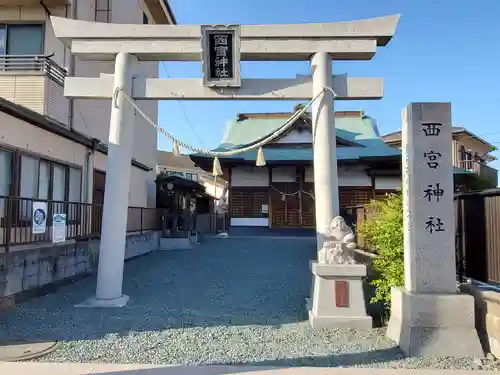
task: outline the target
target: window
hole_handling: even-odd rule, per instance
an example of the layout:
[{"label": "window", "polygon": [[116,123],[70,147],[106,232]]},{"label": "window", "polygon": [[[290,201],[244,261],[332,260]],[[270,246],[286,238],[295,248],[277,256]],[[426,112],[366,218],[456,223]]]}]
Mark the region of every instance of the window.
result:
[{"label": "window", "polygon": [[52,200],[60,201],[64,201],[66,197],[66,167],[58,164],[53,164],[53,173]]},{"label": "window", "polygon": [[143,24],[149,24],[149,20],[146,14],[143,12]]},{"label": "window", "polygon": [[50,192],[49,188],[50,186],[50,165],[47,161],[41,160],[39,166],[38,189],[38,198],[41,199],[48,200]]},{"label": "window", "polygon": [[175,176],[184,177],[184,172],[176,171],[170,171],[166,170],[167,176]]},{"label": "window", "polygon": [[25,55],[42,55],[44,52],[44,25],[40,24],[0,24],[0,68],[3,70],[28,70],[37,69],[37,64],[33,58],[31,62],[21,56],[18,58],[5,58],[6,55],[14,56]]},{"label": "window", "polygon": [[69,181],[69,194],[68,200],[71,202],[80,202],[81,199],[82,175],[80,170],[74,168],[70,168]]},{"label": "window", "polygon": [[[82,174],[81,169],[72,167],[49,160],[44,159],[18,152],[12,152],[0,149],[0,195],[13,195],[24,199],[13,199],[12,214],[13,225],[20,226],[30,226],[32,214],[33,200],[53,201],[61,201],[48,204],[49,217],[54,213],[68,213],[68,219],[72,221],[79,220],[80,215],[78,205],[67,202],[81,202],[81,192]],[[0,219],[3,215],[5,203],[0,197]],[[4,227],[5,223],[2,218],[0,222],[0,227]]]},{"label": "window", "polygon": [[7,31],[5,26],[1,27],[0,28],[0,55],[5,55],[6,49],[7,35]]},{"label": "window", "polygon": [[38,159],[34,157],[22,154],[21,159],[20,190],[20,196],[24,198],[46,200],[65,201],[80,202],[81,196],[81,170],[51,161],[43,159]]},{"label": "window", "polygon": [[24,198],[38,198],[38,189],[39,167],[39,160],[22,154],[21,160],[21,167],[20,190],[20,196]]},{"label": "window", "polygon": [[11,55],[39,55],[43,54],[44,48],[44,26],[41,24],[10,24],[1,26],[0,38],[3,38],[3,47],[4,54]]},{"label": "window", "polygon": [[[12,153],[8,151],[2,150],[0,148],[0,196],[5,196],[10,195],[12,186]],[[5,199],[0,198],[0,217],[4,217],[5,207]]]},{"label": "window", "polygon": [[186,179],[188,179],[194,181],[198,181],[198,174],[194,173],[186,173]]},{"label": "window", "polygon": [[11,191],[12,183],[12,153],[8,151],[4,150],[0,150],[0,195],[10,195]]},{"label": "window", "polygon": [[95,10],[95,21],[98,22],[110,23],[111,21],[111,0],[95,0],[94,8]]}]

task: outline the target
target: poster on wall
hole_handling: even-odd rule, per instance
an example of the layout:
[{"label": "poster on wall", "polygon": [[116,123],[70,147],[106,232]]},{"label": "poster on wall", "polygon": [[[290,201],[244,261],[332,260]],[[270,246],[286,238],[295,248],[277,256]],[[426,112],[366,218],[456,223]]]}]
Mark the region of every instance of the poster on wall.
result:
[{"label": "poster on wall", "polygon": [[58,243],[65,242],[66,240],[66,214],[55,214],[53,215],[52,238],[52,242],[54,243]]},{"label": "poster on wall", "polygon": [[32,234],[41,234],[45,233],[46,229],[47,213],[47,202],[34,201],[32,208]]}]

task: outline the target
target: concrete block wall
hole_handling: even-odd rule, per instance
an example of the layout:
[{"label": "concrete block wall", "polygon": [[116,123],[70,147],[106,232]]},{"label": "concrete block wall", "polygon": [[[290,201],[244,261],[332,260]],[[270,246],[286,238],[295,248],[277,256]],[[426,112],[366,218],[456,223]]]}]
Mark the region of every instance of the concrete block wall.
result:
[{"label": "concrete block wall", "polygon": [[[83,242],[71,242],[59,245],[43,244],[38,248],[19,250],[0,255],[0,298],[13,297],[23,299],[23,294],[27,295],[36,290],[50,285],[67,281],[93,273],[97,271],[100,241],[95,239]],[[157,250],[159,241],[159,232],[150,232],[127,235],[125,259],[129,259]]]},{"label": "concrete block wall", "polygon": [[500,359],[500,291],[473,284],[464,284],[460,286],[461,292],[474,296],[475,302],[475,315],[476,329],[482,344],[485,351],[493,354],[495,357]]}]

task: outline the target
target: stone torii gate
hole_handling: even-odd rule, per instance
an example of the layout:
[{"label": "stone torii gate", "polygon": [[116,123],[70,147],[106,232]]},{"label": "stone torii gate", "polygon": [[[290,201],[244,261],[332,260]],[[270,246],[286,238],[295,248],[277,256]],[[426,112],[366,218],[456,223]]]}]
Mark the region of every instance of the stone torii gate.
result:
[{"label": "stone torii gate", "polygon": [[[128,197],[128,185],[122,182],[130,180],[130,163],[133,143],[134,109],[123,95],[113,96],[120,90],[134,100],[203,100],[212,99],[231,100],[309,100],[323,91],[323,95],[313,104],[314,168],[317,239],[317,247],[321,249],[332,219],[339,215],[339,207],[335,125],[334,120],[333,93],[324,88],[333,88],[337,100],[355,100],[380,99],[383,95],[382,78],[353,78],[346,75],[332,75],[332,60],[369,60],[375,55],[378,46],[386,46],[393,36],[399,19],[399,15],[345,22],[305,24],[233,26],[149,25],[107,24],[51,17],[55,35],[82,61],[115,61],[114,75],[101,74],[98,78],[68,77],[65,81],[65,96],[72,98],[113,99],[111,114],[104,207],[96,295],[85,303],[89,306],[124,306],[129,298],[122,294],[122,288]],[[312,76],[299,76],[289,79],[241,79],[239,73],[239,59],[250,61],[310,61]],[[134,76],[134,64],[138,61],[201,61],[205,74],[203,79],[163,79]],[[206,58],[205,44],[216,43],[204,29],[230,34],[232,66],[229,79],[209,82],[214,76],[208,73],[215,61]],[[351,324],[344,319],[343,326]]]}]

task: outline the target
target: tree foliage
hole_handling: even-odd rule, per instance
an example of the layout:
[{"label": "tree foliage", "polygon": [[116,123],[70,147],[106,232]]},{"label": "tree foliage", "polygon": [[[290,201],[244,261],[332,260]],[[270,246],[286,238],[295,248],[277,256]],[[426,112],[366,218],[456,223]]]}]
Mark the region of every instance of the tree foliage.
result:
[{"label": "tree foliage", "polygon": [[384,302],[386,308],[390,308],[391,292],[391,286],[404,286],[404,258],[403,219],[403,204],[401,191],[396,193],[388,194],[386,198],[379,200],[374,200],[369,204],[365,206],[366,212],[370,213],[369,218],[362,223],[358,229],[359,234],[363,237],[365,242],[377,255],[373,262],[373,269],[375,273],[375,279],[371,282],[376,288],[376,293],[371,302]]}]

